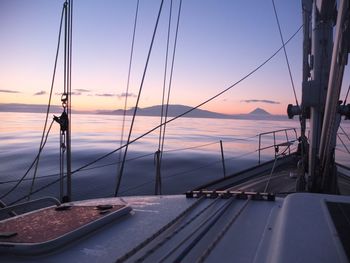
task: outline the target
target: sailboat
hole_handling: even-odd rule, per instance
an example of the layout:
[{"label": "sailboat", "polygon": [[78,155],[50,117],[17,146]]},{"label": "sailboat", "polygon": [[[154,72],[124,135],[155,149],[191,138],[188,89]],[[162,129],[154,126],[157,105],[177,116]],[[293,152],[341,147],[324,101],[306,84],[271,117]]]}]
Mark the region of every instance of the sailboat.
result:
[{"label": "sailboat", "polygon": [[[275,143],[271,147],[276,151],[274,160],[225,177],[179,195],[129,196],[71,201],[71,168],[69,162],[70,79],[71,55],[69,48],[71,44],[71,34],[69,21],[72,17],[71,8],[72,1],[65,1],[66,27],[66,68],[65,91],[61,99],[66,110],[54,119],[61,125],[62,139],[66,143],[62,153],[67,156],[67,170],[62,175],[60,187],[62,200],[48,197],[11,205],[2,204],[0,215],[7,218],[0,221],[0,262],[208,262],[348,262],[350,258],[350,197],[338,194],[343,191],[339,183],[348,180],[345,175],[337,170],[334,153],[337,132],[342,115],[350,119],[350,105],[339,101],[340,90],[350,47],[350,0],[322,0],[318,1],[302,0],[304,38],[303,43],[303,94],[301,103],[288,105],[288,117],[300,119],[301,128],[298,151],[287,154],[291,142]],[[294,193],[282,190],[285,178],[292,174],[297,177]],[[306,135],[306,119],[310,119],[310,136]],[[22,212],[38,205],[43,207],[27,212]],[[283,50],[286,43],[281,36]],[[158,178],[158,189],[162,181]]]}]

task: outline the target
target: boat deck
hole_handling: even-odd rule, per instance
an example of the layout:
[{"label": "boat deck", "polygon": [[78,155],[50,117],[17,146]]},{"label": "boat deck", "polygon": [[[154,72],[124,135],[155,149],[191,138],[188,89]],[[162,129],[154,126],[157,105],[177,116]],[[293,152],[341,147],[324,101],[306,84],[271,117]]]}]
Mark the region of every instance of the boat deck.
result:
[{"label": "boat deck", "polygon": [[[347,239],[350,227],[346,220],[350,215],[350,196],[298,193],[278,195],[282,192],[293,192],[296,182],[294,166],[289,157],[276,166],[275,172],[271,174],[272,163],[242,172],[206,186],[206,190],[190,191],[186,195],[125,197],[98,199],[70,203],[73,212],[81,207],[130,207],[131,211],[105,222],[81,235],[48,246],[46,251],[33,249],[30,245],[20,247],[16,244],[0,241],[0,262],[107,262],[216,262],[228,259],[239,262],[349,262],[350,251]],[[278,194],[263,193],[265,189]]]},{"label": "boat deck", "polygon": [[113,198],[76,202],[71,205],[79,205],[90,206],[111,204],[120,205],[127,203],[132,208],[132,212],[120,217],[89,234],[85,235],[44,253],[28,255],[18,254],[9,247],[1,246],[0,262],[133,262],[137,261],[152,262],[216,262],[230,258],[237,262],[347,262],[347,256],[341,238],[335,234],[336,230],[327,207],[328,203],[339,204],[337,203],[350,204],[350,197],[300,193],[272,200],[253,198],[253,194],[243,196],[233,195],[229,197],[210,197],[188,198],[184,195],[166,196]]}]

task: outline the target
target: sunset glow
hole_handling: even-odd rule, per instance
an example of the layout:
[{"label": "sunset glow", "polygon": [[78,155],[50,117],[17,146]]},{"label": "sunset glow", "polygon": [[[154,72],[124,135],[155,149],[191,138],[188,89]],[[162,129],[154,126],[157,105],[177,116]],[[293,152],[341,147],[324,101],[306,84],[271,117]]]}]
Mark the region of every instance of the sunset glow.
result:
[{"label": "sunset glow", "polygon": [[[171,104],[195,106],[228,87],[244,76],[260,64],[281,46],[271,1],[223,1],[226,5],[209,0],[184,2],[181,16],[170,100]],[[136,1],[90,1],[74,0],[73,55],[72,86],[73,92],[72,107],[77,110],[89,111],[122,109],[124,104],[131,40]],[[47,104],[52,77],[60,16],[63,0],[44,1],[2,0],[0,4],[0,31],[2,38],[0,45],[1,54],[0,69],[0,103]],[[263,108],[272,114],[285,114],[287,104],[294,103],[292,90],[284,57],[281,52],[260,70],[228,92],[201,108],[227,114],[247,113],[258,107]],[[139,89],[156,17],[160,1],[140,1],[140,10],[137,27],[131,73],[128,108],[134,106]],[[140,100],[140,107],[144,107],[161,104],[163,84],[167,28],[169,13],[169,2],[165,1]],[[300,1],[275,1],[286,40],[301,26]],[[287,46],[297,92],[300,98],[301,80],[301,32]],[[52,104],[60,105],[60,96],[62,92],[63,66],[62,58],[63,50],[61,46]],[[178,1],[174,1],[168,63],[167,84],[169,79],[170,60],[173,48]]]}]

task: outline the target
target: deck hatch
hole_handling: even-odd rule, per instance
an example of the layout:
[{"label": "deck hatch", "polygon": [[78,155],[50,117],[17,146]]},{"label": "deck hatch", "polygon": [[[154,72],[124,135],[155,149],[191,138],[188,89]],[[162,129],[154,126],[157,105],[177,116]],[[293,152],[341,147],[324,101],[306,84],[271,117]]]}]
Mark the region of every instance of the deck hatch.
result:
[{"label": "deck hatch", "polygon": [[74,205],[70,206],[65,205],[58,207],[49,207],[25,214],[1,221],[0,224],[0,252],[5,248],[10,246],[13,253],[36,254],[52,250],[103,226],[125,214],[130,213],[131,209],[128,205],[106,205],[90,206]]},{"label": "deck hatch", "polygon": [[350,204],[348,203],[336,202],[326,202],[327,206],[333,222],[336,228],[339,237],[343,246],[345,252],[349,260],[350,258]]}]

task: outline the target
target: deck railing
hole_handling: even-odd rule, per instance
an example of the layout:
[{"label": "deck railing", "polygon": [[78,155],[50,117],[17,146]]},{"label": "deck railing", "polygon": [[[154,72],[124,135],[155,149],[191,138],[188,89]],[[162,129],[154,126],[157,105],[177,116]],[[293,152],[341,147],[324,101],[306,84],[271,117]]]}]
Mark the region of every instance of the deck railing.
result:
[{"label": "deck railing", "polygon": [[[258,135],[259,139],[258,154],[258,162],[260,165],[261,161],[261,152],[268,149],[274,148],[274,153],[276,159],[277,153],[278,155],[279,147],[285,146],[288,151],[288,154],[292,153],[291,152],[290,146],[296,141],[298,140],[297,132],[295,128],[286,128],[288,129],[283,129],[267,132],[261,133]],[[273,144],[268,146],[262,147],[262,136],[270,135],[271,133],[273,137]],[[277,144],[276,135],[281,134],[279,133],[284,133],[286,141],[278,143]],[[288,131],[293,131],[295,135],[295,139],[290,140],[290,139],[288,135]]]}]

